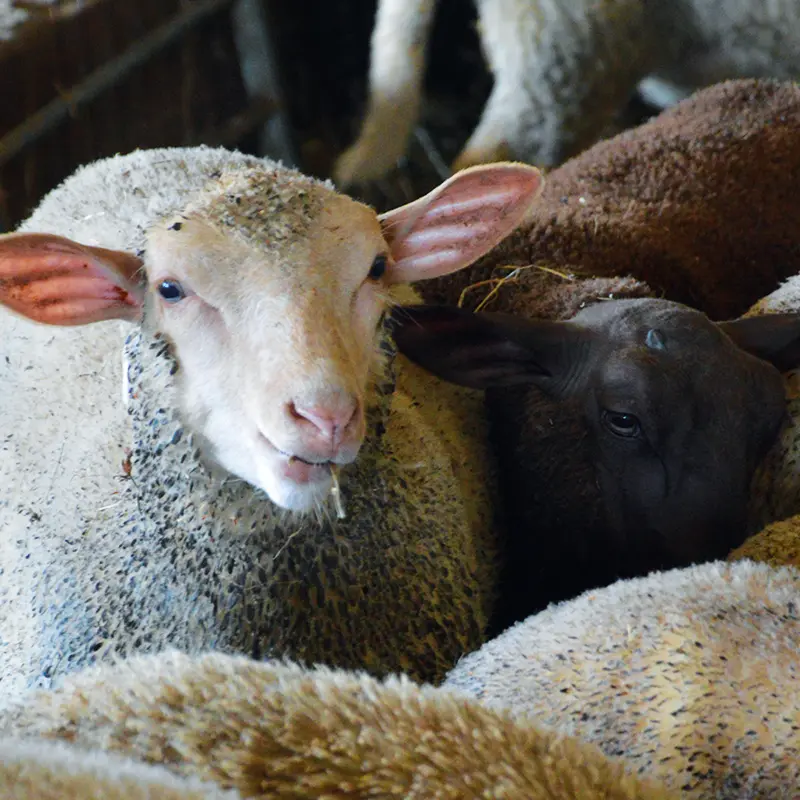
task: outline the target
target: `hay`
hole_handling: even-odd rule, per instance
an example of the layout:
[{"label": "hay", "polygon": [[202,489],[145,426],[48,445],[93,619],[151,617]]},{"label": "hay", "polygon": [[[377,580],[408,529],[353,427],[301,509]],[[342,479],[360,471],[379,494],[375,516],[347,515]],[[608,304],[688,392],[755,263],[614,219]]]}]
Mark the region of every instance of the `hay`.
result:
[{"label": "hay", "polygon": [[486,296],[482,298],[475,309],[476,313],[482,311],[498,294],[501,288],[508,283],[512,283],[517,280],[522,271],[530,269],[536,269],[556,276],[568,281],[574,281],[576,276],[545,265],[543,262],[529,265],[506,265],[497,267],[496,270],[509,270],[508,274],[500,277],[494,277],[471,284],[464,288],[461,292],[457,303],[458,307],[462,307],[468,293],[484,286],[493,286]]},{"label": "hay", "polygon": [[330,466],[330,472],[332,480],[332,483],[330,492],[334,507],[338,519],[342,519],[346,518],[343,502],[341,496],[340,485],[338,475],[339,469],[338,465],[331,463]]}]

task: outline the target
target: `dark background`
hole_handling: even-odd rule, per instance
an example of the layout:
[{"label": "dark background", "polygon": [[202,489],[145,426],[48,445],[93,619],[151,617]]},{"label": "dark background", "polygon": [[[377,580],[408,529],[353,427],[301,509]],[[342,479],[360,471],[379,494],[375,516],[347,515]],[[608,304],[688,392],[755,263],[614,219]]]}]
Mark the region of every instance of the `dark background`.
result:
[{"label": "dark background", "polygon": [[[259,130],[271,115],[281,117],[295,165],[313,175],[328,177],[336,156],[356,137],[365,101],[370,39],[376,4],[374,0],[257,0],[271,50],[273,86],[255,94],[244,85],[232,22],[233,1],[220,0],[215,11],[120,76],[112,86],[87,102],[74,102],[74,87],[113,67],[113,60],[209,0],[60,0],[52,7],[31,6],[31,20],[20,27],[11,42],[0,42],[0,231],[11,229],[35,207],[42,195],[83,163],[136,148],[207,143],[260,152]],[[427,145],[415,138],[401,167],[387,179],[354,192],[381,210],[410,200],[434,186],[444,177],[436,162],[448,164],[460,150],[477,121],[492,84],[477,41],[475,6],[466,0],[439,0],[428,55],[425,101],[420,125]],[[68,114],[44,132],[36,132],[36,115],[52,101],[68,106]],[[35,133],[17,153],[4,148],[11,134],[30,129]],[[649,110],[632,103],[624,124],[638,122]]]}]

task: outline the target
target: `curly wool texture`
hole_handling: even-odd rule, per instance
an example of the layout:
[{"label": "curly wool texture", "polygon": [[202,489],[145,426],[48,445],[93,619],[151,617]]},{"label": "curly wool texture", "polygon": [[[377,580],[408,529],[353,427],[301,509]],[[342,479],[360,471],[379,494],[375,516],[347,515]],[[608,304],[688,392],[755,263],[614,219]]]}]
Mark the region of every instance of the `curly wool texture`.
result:
[{"label": "curly wool texture", "polygon": [[728,560],[734,561],[748,559],[776,566],[790,565],[800,570],[800,516],[795,516],[770,524],[749,538],[729,555]]},{"label": "curly wool texture", "polygon": [[347,797],[420,798],[503,797],[521,800],[671,798],[668,792],[625,773],[619,764],[602,756],[594,747],[511,720],[508,716],[436,688],[416,686],[404,678],[392,678],[382,683],[361,674],[324,669],[306,670],[287,664],[261,664],[242,658],[211,654],[192,659],[174,652],[94,669],[67,679],[62,688],[29,696],[0,722],[3,732],[17,736],[64,740],[95,751],[105,751],[165,766],[179,775],[197,777],[239,791],[243,797]]},{"label": "curly wool texture", "polygon": [[[735,317],[789,276],[800,272],[800,252],[796,221],[800,213],[796,177],[800,172],[800,86],[776,81],[741,80],[722,83],[698,93],[652,121],[595,146],[549,173],[542,197],[533,208],[528,222],[470,269],[419,287],[428,302],[456,302],[464,287],[508,272],[497,272],[498,267],[539,265],[580,276],[603,278],[626,275],[647,283],[656,294],[700,309],[716,320]],[[486,310],[537,313],[536,292],[529,291],[529,282],[538,280],[535,269],[527,269],[502,287]],[[466,296],[470,308],[488,292],[479,290]]]},{"label": "curly wool texture", "polygon": [[493,708],[508,709],[516,719],[528,718],[555,731],[597,744],[608,756],[619,756],[635,772],[658,779],[687,798],[793,798],[800,781],[800,572],[744,561],[731,564],[718,562],[622,582],[550,608],[513,627],[461,661],[444,682]]},{"label": "curly wool texture", "polygon": [[[0,413],[4,426],[0,481],[6,492],[0,510],[2,581],[0,599],[6,610],[0,654],[0,676],[10,692],[28,685],[47,685],[54,677],[111,656],[159,650],[169,645],[189,651],[212,649],[262,656],[272,654],[378,672],[405,671],[420,679],[439,680],[458,658],[481,644],[493,594],[495,555],[480,396],[442,384],[401,359],[394,363],[385,330],[376,346],[377,373],[369,418],[370,432],[357,462],[342,473],[346,521],[281,513],[264,495],[241,481],[228,481],[208,469],[176,410],[175,364],[167,346],[146,326],[124,339],[130,328],[107,322],[74,329],[43,327],[3,314]],[[137,252],[152,222],[179,211],[211,181],[242,181],[274,175],[282,188],[272,200],[260,194],[257,208],[299,197],[289,216],[263,214],[270,238],[289,240],[319,197],[333,191],[329,186],[268,162],[219,149],[141,151],[84,167],[48,196],[20,230],[57,233],[87,244]],[[119,363],[125,354],[124,403],[119,403]]]}]

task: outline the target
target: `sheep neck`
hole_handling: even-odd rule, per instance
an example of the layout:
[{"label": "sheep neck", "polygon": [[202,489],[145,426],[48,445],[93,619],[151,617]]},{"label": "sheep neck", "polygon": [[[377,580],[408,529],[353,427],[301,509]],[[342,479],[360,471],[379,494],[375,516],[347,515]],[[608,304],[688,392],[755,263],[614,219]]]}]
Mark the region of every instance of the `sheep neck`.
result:
[{"label": "sheep neck", "polygon": [[[140,512],[151,522],[168,524],[176,511],[164,512],[167,499],[195,506],[181,510],[181,516],[191,518],[196,531],[208,523],[208,534],[240,530],[254,534],[261,528],[284,524],[298,526],[298,515],[279,508],[263,492],[204,458],[202,442],[185,424],[180,415],[176,379],[178,364],[167,341],[144,325],[127,336],[124,347],[127,376],[127,409],[131,420],[133,439],[131,471]],[[356,463],[342,470],[343,492],[347,498],[349,482],[357,486],[358,478],[355,474],[366,467],[377,469],[382,440],[387,432],[395,384],[395,350],[389,317],[380,323],[375,362],[367,407],[367,433]],[[336,524],[332,506],[317,509],[317,520]]]}]

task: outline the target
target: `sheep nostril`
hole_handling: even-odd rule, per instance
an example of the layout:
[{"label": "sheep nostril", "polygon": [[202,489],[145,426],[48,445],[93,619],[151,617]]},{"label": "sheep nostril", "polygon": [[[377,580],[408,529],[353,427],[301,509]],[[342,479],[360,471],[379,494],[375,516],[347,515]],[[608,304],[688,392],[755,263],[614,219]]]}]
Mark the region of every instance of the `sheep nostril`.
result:
[{"label": "sheep nostril", "polygon": [[358,414],[359,405],[357,399],[350,397],[345,397],[332,402],[306,405],[293,402],[289,404],[289,412],[292,417],[298,420],[304,420],[316,429],[317,434],[334,447],[338,446],[342,437]]}]

